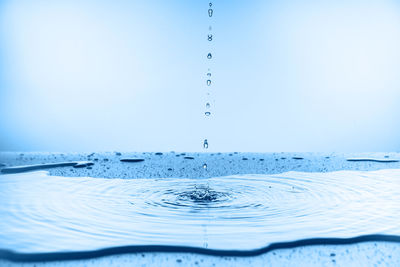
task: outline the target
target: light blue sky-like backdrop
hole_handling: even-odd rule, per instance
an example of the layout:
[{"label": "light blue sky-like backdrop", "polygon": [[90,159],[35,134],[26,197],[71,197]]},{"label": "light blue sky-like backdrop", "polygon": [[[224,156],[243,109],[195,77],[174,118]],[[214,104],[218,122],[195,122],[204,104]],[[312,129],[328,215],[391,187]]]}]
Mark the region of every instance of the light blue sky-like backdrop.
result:
[{"label": "light blue sky-like backdrop", "polygon": [[[10,1],[2,0],[0,6],[0,150],[21,151],[202,151],[202,139],[208,138],[211,151],[400,151],[400,1],[380,0],[340,0],[334,1],[312,0],[256,0],[252,1],[214,0],[214,18],[207,16],[208,1],[202,0],[91,1],[65,0]],[[211,99],[206,99],[206,75],[209,66],[212,73]],[[203,115],[206,100],[211,100],[212,116],[207,120]],[[207,42],[208,27],[211,23],[215,40]],[[215,55],[211,61],[205,57],[210,50]]]}]

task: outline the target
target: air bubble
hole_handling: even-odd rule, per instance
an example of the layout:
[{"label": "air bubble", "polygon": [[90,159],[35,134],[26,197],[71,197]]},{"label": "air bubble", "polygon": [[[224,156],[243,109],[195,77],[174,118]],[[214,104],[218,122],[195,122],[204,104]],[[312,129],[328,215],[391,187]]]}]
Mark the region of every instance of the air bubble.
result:
[{"label": "air bubble", "polygon": [[205,162],[203,165],[203,169],[207,169],[207,164]]},{"label": "air bubble", "polygon": [[212,54],[210,53],[208,53],[207,58],[210,59],[212,58]]}]

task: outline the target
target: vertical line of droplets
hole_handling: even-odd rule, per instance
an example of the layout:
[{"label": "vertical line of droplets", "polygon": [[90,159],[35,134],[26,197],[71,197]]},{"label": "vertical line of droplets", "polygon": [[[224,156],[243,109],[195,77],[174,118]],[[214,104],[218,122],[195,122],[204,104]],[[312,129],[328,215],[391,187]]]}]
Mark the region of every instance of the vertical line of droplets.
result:
[{"label": "vertical line of droplets", "polygon": [[[212,81],[211,80],[212,73],[211,72],[211,68],[209,67],[206,74],[206,99],[204,115],[207,119],[211,116],[211,112],[210,111],[211,107],[210,100],[210,89]],[[208,28],[207,41],[208,43],[212,42],[213,38],[211,20],[212,19],[214,10],[213,9],[213,3],[209,1],[208,6],[208,16],[210,20],[209,26]],[[213,55],[209,44],[208,46],[209,50],[207,56],[207,60],[212,60]],[[206,137],[203,142],[203,149],[208,149],[209,145],[208,139]],[[203,169],[207,169],[207,165],[205,162],[203,165]],[[210,62],[209,61],[208,66],[210,66]]]}]

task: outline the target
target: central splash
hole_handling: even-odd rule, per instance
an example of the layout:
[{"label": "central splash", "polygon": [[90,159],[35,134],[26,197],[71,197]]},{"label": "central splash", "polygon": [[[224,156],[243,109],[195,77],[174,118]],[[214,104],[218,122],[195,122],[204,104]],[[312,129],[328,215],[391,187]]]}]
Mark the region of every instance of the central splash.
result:
[{"label": "central splash", "polygon": [[183,192],[181,193],[177,193],[178,197],[177,198],[178,201],[190,201],[195,203],[196,204],[211,204],[216,202],[220,202],[226,200],[230,196],[227,193],[214,191],[209,185],[198,185],[200,186],[195,185],[195,186],[192,190]]}]

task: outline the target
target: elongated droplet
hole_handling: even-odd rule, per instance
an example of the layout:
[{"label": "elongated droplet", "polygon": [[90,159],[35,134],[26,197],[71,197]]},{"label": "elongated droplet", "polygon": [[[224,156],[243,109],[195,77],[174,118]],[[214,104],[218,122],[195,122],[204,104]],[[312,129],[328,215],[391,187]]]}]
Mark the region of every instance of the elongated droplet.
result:
[{"label": "elongated droplet", "polygon": [[208,41],[212,41],[212,39],[213,35],[211,34],[209,34],[208,37]]},{"label": "elongated droplet", "polygon": [[206,108],[209,109],[210,107],[210,103],[206,103]]},{"label": "elongated droplet", "polygon": [[209,111],[205,112],[206,117],[207,116],[210,116],[211,114],[211,112],[207,112]]},{"label": "elongated droplet", "polygon": [[207,80],[207,86],[210,86],[211,84],[211,80]]},{"label": "elongated droplet", "polygon": [[203,147],[204,149],[208,149],[208,142],[206,138],[203,143]]},{"label": "elongated droplet", "polygon": [[209,17],[212,17],[213,13],[213,9],[210,8],[208,11]]},{"label": "elongated droplet", "polygon": [[207,58],[210,59],[212,58],[212,54],[210,53],[208,53]]}]

